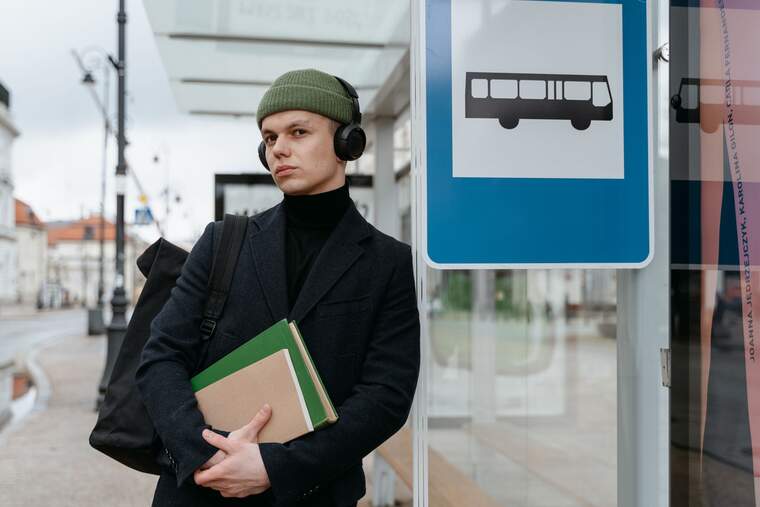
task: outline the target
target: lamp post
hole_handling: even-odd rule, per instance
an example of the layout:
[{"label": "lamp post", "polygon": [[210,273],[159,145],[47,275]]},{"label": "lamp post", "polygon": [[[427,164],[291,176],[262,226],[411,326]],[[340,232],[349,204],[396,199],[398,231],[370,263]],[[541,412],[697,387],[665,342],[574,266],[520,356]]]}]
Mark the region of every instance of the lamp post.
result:
[{"label": "lamp post", "polygon": [[90,88],[94,100],[103,117],[104,127],[103,150],[102,154],[101,177],[100,213],[99,228],[99,259],[97,300],[96,308],[88,310],[88,335],[102,335],[105,331],[103,312],[104,281],[105,205],[106,173],[107,163],[108,139],[111,134],[111,128],[109,118],[109,98],[110,84],[109,80],[112,60],[105,50],[95,47],[85,51],[85,58],[88,51],[97,51],[98,58],[95,62],[95,68],[103,68],[103,86],[102,101],[93,90],[96,83],[92,70],[83,63],[83,59],[77,52],[72,50],[72,54],[83,73],[82,83]]},{"label": "lamp post", "polygon": [[110,128],[108,117],[109,109],[109,66],[104,62],[103,68],[104,86],[103,91],[104,115],[104,133],[102,163],[101,180],[101,195],[100,210],[99,233],[99,277],[97,295],[97,305],[96,316],[97,322],[90,321],[91,327],[91,334],[101,334],[104,332],[103,307],[104,285],[104,261],[105,255],[104,251],[105,237],[105,204],[106,182],[107,153]]},{"label": "lamp post", "polygon": [[[105,168],[107,164],[107,148],[108,138],[112,131],[109,119],[108,102],[108,67],[106,59],[117,73],[118,117],[117,143],[118,149],[115,183],[117,200],[115,271],[113,294],[111,300],[111,321],[107,329],[107,347],[105,367],[99,384],[96,409],[100,409],[116,358],[127,328],[126,309],[128,303],[124,286],[124,196],[126,188],[126,172],[127,166],[124,153],[126,144],[125,129],[125,48],[126,13],[124,0],[120,0],[117,17],[118,31],[118,61],[102,50],[104,74],[104,88],[103,103],[98,98],[94,90],[92,94],[103,116],[104,126],[104,143],[100,233],[100,247],[101,253],[100,278],[98,292],[98,307],[101,320],[103,304],[102,298],[104,294],[103,275],[104,242],[105,238]],[[86,68],[78,54],[72,51],[76,60],[84,74],[82,83],[92,85],[96,82],[91,71]]]},{"label": "lamp post", "polygon": [[125,42],[127,17],[125,10],[125,0],[119,0],[119,11],[117,15],[118,33],[118,60],[115,64],[118,77],[118,89],[117,93],[118,105],[118,158],[115,181],[117,205],[116,231],[115,279],[112,300],[111,298],[112,314],[111,321],[107,330],[107,352],[106,363],[96,404],[98,410],[103,401],[107,384],[110,378],[117,355],[123,341],[127,329],[126,310],[128,302],[124,286],[124,241],[125,237],[124,216],[124,203],[125,199],[127,166],[125,160],[125,85],[126,65],[125,54],[126,46]]}]

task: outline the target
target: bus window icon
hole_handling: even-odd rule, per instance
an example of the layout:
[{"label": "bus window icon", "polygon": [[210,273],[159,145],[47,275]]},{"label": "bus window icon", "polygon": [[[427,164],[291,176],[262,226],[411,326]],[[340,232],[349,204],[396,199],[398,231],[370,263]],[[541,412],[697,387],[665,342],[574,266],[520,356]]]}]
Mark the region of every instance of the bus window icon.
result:
[{"label": "bus window icon", "polygon": [[576,130],[587,130],[593,121],[611,121],[613,117],[613,102],[607,75],[542,74],[512,73],[467,72],[465,90],[465,118],[496,118],[504,129],[515,129],[521,119],[560,120],[568,120]]},{"label": "bus window icon", "polygon": [[[714,134],[725,121],[726,115],[726,80],[716,79],[682,78],[680,82],[678,92],[671,97],[671,106],[675,111],[676,122],[699,124],[702,131]],[[733,114],[732,119],[736,124],[743,124],[756,125],[760,124],[760,81],[740,80],[731,80]]]}]

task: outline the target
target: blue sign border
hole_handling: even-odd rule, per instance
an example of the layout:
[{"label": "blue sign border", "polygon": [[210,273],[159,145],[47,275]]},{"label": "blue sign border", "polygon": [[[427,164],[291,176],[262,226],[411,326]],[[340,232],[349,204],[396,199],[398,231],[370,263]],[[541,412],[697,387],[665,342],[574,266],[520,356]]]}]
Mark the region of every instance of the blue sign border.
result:
[{"label": "blue sign border", "polygon": [[[624,107],[624,179],[453,178],[452,166],[451,0],[426,0],[425,24],[426,162],[426,231],[426,254],[428,263],[436,267],[466,267],[470,265],[509,266],[526,264],[644,266],[651,258],[653,242],[651,188],[651,148],[649,114],[649,67],[647,6],[640,0],[589,0],[583,3],[622,4]],[[581,0],[559,0],[567,3]]]}]

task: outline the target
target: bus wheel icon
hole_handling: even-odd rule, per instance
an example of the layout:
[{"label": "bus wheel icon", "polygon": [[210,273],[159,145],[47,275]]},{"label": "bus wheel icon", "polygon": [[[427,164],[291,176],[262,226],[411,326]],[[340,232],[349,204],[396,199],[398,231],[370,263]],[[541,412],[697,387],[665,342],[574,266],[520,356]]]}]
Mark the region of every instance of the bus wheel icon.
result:
[{"label": "bus wheel icon", "polygon": [[508,116],[499,118],[499,123],[503,128],[508,129],[512,129],[516,128],[519,122],[519,118],[512,116]]},{"label": "bus wheel icon", "polygon": [[577,130],[584,130],[588,129],[591,123],[591,120],[587,119],[572,119],[571,121],[571,125]]}]

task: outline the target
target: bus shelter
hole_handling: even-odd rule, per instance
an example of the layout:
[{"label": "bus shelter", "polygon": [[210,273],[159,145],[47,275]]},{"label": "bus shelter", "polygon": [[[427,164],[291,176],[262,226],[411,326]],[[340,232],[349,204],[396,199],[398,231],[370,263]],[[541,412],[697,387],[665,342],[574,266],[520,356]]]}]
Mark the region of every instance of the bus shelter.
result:
[{"label": "bus shelter", "polygon": [[[643,270],[585,269],[437,269],[428,267],[419,251],[415,252],[418,299],[421,313],[423,361],[415,404],[408,425],[365,460],[368,492],[359,505],[445,506],[449,505],[560,506],[668,506],[668,391],[663,385],[661,350],[669,347],[668,221],[660,221],[655,230],[656,255]],[[371,183],[366,217],[380,230],[417,247],[419,178],[416,170],[414,105],[420,90],[414,73],[421,2],[401,0],[342,1],[142,0],[179,110],[194,116],[237,118],[258,144],[255,110],[271,81],[288,70],[313,67],[342,77],[357,88],[369,145],[363,157],[347,166],[347,173]],[[505,130],[555,115],[578,133],[611,119],[613,100],[605,75],[538,75],[529,73],[485,74],[476,69],[465,84],[468,92],[467,114],[480,118],[487,114]],[[656,146],[655,214],[668,215],[667,106],[655,101],[666,112],[654,123]],[[265,185],[266,170],[254,156],[244,177],[217,178],[217,192],[227,184]],[[667,39],[667,4],[650,3],[652,47]],[[468,3],[473,19],[498,19],[504,2],[486,0]],[[513,101],[520,114],[498,116],[478,108],[495,95]],[[568,100],[578,82],[589,86],[590,107],[578,111]],[[667,96],[667,69],[655,71],[652,97]],[[555,102],[551,112],[530,94]],[[220,214],[225,200],[208,192]],[[482,217],[498,227],[499,217]]]}]

